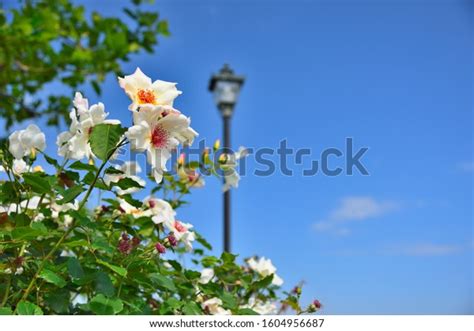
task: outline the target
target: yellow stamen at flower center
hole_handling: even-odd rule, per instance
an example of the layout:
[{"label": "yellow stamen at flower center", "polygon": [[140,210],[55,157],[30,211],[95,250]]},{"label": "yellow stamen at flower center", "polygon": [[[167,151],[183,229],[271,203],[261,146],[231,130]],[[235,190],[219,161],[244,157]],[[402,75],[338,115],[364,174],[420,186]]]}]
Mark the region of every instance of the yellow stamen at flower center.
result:
[{"label": "yellow stamen at flower center", "polygon": [[156,98],[152,90],[144,89],[139,89],[137,93],[138,100],[140,104],[156,104]]}]

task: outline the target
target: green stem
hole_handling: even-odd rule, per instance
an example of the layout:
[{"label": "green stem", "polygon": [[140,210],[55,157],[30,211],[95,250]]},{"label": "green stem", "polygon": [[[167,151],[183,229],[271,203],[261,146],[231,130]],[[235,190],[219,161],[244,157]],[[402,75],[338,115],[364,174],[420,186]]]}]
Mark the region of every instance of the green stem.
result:
[{"label": "green stem", "polygon": [[[17,304],[13,313],[15,314],[17,310],[19,302],[26,300],[37,280],[47,261],[53,256],[64,241],[70,233],[74,230],[75,226],[74,220],[73,222],[66,232],[64,233],[58,241],[44,258],[41,262],[37,270],[24,293],[21,297]],[[110,157],[103,162],[98,170],[96,175],[94,179],[79,206],[78,211],[80,211],[85,205],[98,179],[101,172],[105,166],[108,161]],[[122,140],[110,155],[111,156],[115,150],[121,146],[124,142]]]},{"label": "green stem", "polygon": [[3,299],[2,300],[0,304],[0,307],[3,307],[6,303],[9,295],[11,282],[11,274],[8,278],[6,288]]}]

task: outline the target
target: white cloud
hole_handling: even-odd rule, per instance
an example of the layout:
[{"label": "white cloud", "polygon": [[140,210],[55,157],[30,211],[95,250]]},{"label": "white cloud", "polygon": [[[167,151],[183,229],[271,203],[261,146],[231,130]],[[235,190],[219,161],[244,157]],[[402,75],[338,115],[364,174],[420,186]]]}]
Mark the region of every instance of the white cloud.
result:
[{"label": "white cloud", "polygon": [[342,236],[350,234],[350,230],[346,224],[355,221],[361,221],[382,216],[391,212],[395,211],[399,208],[399,204],[393,201],[386,200],[382,201],[369,196],[354,196],[343,198],[337,208],[333,209],[326,218],[313,224],[313,228],[317,231],[325,231]]}]

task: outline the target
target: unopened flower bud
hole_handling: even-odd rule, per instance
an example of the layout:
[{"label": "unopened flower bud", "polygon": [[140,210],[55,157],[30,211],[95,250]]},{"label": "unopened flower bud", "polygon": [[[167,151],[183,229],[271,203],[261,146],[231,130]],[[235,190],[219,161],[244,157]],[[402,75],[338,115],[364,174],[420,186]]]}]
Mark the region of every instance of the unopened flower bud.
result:
[{"label": "unopened flower bud", "polygon": [[32,148],[29,156],[30,160],[31,162],[32,160],[32,162],[36,160],[36,149],[34,148]]},{"label": "unopened flower bud", "polygon": [[133,237],[132,240],[132,245],[135,247],[139,245],[141,241],[138,237]]},{"label": "unopened flower bud", "polygon": [[218,138],[214,143],[213,148],[214,152],[218,150],[220,147],[220,141]]},{"label": "unopened flower bud", "polygon": [[16,258],[13,261],[13,263],[17,268],[23,265],[24,259],[24,257],[20,256]]},{"label": "unopened flower bud", "polygon": [[156,243],[155,248],[156,249],[158,253],[163,254],[167,251],[166,250],[165,246],[160,243]]},{"label": "unopened flower bud", "polygon": [[132,246],[128,238],[125,240],[122,238],[119,242],[117,247],[119,251],[123,254],[127,255],[131,252],[132,248]]},{"label": "unopened flower bud", "polygon": [[322,306],[319,300],[315,299],[313,302],[313,305],[318,309],[320,309]]},{"label": "unopened flower bud", "polygon": [[183,153],[181,153],[178,159],[178,164],[179,166],[183,166],[185,163],[185,154]]},{"label": "unopened flower bud", "polygon": [[297,295],[301,295],[302,291],[301,287],[297,286],[293,288],[292,292]]},{"label": "unopened flower bud", "polygon": [[174,235],[170,234],[167,238],[170,245],[170,246],[174,247],[177,246],[177,242],[178,244],[176,237]]},{"label": "unopened flower bud", "polygon": [[203,151],[202,156],[202,161],[204,164],[208,164],[210,161],[210,160],[209,156],[210,152],[209,148],[205,148]]}]

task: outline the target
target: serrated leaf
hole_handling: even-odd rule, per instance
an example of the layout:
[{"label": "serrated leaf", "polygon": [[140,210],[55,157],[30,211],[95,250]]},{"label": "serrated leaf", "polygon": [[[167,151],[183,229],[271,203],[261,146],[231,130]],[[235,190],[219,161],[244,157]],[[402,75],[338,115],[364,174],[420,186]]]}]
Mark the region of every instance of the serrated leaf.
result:
[{"label": "serrated leaf", "polygon": [[119,142],[121,137],[125,131],[120,125],[110,124],[100,124],[93,127],[89,140],[91,147],[92,151],[95,155],[95,156],[103,161],[106,161],[110,155],[117,146]]}]

